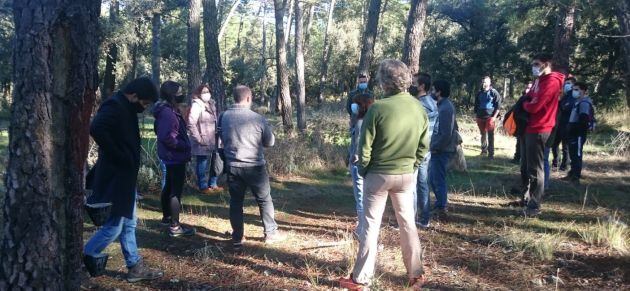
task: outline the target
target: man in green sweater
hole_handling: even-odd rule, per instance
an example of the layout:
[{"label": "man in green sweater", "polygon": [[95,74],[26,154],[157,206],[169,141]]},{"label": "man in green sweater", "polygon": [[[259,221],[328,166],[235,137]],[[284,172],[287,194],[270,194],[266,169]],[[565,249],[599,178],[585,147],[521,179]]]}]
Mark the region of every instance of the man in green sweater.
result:
[{"label": "man in green sweater", "polygon": [[387,199],[390,196],[400,229],[403,260],[407,270],[410,286],[420,287],[424,281],[421,248],[415,223],[414,202],[413,192],[416,186],[415,170],[423,160],[428,151],[429,142],[428,129],[428,117],[420,102],[406,92],[411,83],[411,75],[406,65],[398,60],[384,60],[380,65],[377,75],[378,82],[387,97],[374,103],[364,117],[359,145],[359,171],[364,178],[364,210],[366,225],[360,235],[360,244],[355,266],[350,278],[341,279],[342,288],[355,289],[370,282],[374,274],[380,226]]}]

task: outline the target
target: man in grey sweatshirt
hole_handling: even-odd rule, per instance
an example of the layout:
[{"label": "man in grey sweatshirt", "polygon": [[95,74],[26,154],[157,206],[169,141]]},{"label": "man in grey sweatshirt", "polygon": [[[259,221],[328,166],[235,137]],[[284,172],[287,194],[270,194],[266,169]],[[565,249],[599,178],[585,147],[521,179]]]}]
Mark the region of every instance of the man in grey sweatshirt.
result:
[{"label": "man in grey sweatshirt", "polygon": [[219,117],[219,133],[224,147],[225,161],[230,197],[230,222],[233,230],[232,235],[232,242],[235,250],[241,250],[244,235],[243,206],[245,192],[250,188],[259,207],[264,229],[265,243],[272,243],[284,240],[286,236],[278,231],[278,226],[274,217],[274,208],[270,192],[269,178],[264,157],[264,147],[270,147],[274,145],[275,140],[272,129],[264,117],[250,109],[252,102],[252,94],[249,88],[239,84],[233,91],[235,104]]}]

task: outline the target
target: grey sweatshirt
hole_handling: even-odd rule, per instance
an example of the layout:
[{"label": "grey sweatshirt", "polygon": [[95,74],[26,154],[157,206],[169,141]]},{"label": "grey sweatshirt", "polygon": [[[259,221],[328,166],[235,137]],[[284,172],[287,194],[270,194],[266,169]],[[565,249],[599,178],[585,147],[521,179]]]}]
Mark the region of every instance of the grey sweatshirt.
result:
[{"label": "grey sweatshirt", "polygon": [[223,143],[226,162],[230,167],[249,167],[265,165],[264,152],[263,148],[274,146],[275,138],[271,127],[263,116],[253,111],[248,107],[242,105],[236,104],[223,113],[220,121],[221,133],[221,138]]},{"label": "grey sweatshirt", "polygon": [[457,142],[454,137],[455,129],[456,131],[455,109],[451,101],[447,98],[438,101],[438,117],[435,124],[430,143],[430,151],[433,153],[439,153],[446,152],[451,153],[456,151],[457,146]]}]

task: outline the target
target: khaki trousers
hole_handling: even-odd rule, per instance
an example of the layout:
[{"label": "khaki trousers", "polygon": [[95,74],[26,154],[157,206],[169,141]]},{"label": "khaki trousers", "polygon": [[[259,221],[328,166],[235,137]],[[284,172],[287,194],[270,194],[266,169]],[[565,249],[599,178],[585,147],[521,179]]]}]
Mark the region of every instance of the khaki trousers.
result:
[{"label": "khaki trousers", "polygon": [[388,195],[390,196],[398,224],[400,228],[400,244],[402,249],[403,261],[410,279],[418,277],[422,274],[422,251],[415,223],[413,191],[417,185],[412,173],[400,175],[368,174],[364,179],[364,210],[366,225],[360,236],[360,244],[356,262],[352,272],[355,282],[363,284],[369,284],[374,272],[378,248],[378,239],[382,217],[386,204]]}]

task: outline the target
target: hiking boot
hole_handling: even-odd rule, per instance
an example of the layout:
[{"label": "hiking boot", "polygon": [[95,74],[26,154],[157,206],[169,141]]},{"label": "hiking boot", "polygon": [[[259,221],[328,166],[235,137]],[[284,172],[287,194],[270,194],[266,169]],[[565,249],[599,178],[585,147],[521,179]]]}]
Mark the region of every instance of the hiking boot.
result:
[{"label": "hiking boot", "polygon": [[107,264],[108,259],[108,255],[104,254],[100,254],[99,256],[93,257],[95,256],[84,255],[83,260],[85,266],[89,273],[91,277],[97,277],[103,275],[104,272]]},{"label": "hiking boot", "polygon": [[153,280],[159,278],[163,276],[163,272],[158,269],[154,269],[146,266],[141,259],[136,265],[128,269],[127,280],[128,282],[133,283],[138,282],[144,280]]},{"label": "hiking boot", "polygon": [[340,287],[340,288],[349,290],[350,291],[358,291],[367,290],[367,289],[366,285],[355,282],[353,278],[352,279],[353,275],[352,274],[347,278],[341,278],[338,280]]},{"label": "hiking boot", "polygon": [[287,239],[287,235],[284,233],[277,230],[274,233],[265,235],[264,242],[267,244],[271,244],[283,241]]},{"label": "hiking boot", "polygon": [[164,226],[170,226],[171,224],[171,218],[169,217],[163,217],[161,221],[160,222],[161,225]]},{"label": "hiking boot", "polygon": [[206,195],[213,194],[214,194],[222,191],[222,187],[221,190],[215,190],[215,188],[210,187],[202,190],[199,191],[203,194],[208,194]]},{"label": "hiking boot", "polygon": [[536,208],[525,208],[527,209],[523,210],[523,214],[525,217],[526,218],[534,218],[538,217],[541,213],[540,209]]},{"label": "hiking boot", "polygon": [[180,225],[173,227],[174,226],[169,227],[169,236],[174,237],[187,236],[191,236],[195,234],[196,230],[193,228],[186,227],[182,225]]}]

